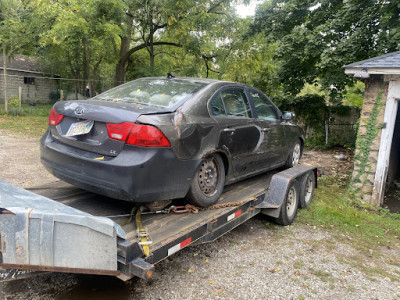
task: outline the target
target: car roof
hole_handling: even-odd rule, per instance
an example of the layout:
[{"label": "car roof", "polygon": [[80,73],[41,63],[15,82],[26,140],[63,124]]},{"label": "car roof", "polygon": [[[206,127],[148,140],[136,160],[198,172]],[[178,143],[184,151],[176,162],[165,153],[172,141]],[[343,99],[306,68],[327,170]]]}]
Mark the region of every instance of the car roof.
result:
[{"label": "car roof", "polygon": [[214,83],[224,83],[237,84],[241,84],[239,83],[215,79],[206,78],[190,77],[170,77],[172,78],[164,77],[142,77],[135,80],[158,80],[162,79],[163,80],[167,79],[172,80],[176,80],[192,82],[194,81],[196,82],[209,83],[207,84]]}]

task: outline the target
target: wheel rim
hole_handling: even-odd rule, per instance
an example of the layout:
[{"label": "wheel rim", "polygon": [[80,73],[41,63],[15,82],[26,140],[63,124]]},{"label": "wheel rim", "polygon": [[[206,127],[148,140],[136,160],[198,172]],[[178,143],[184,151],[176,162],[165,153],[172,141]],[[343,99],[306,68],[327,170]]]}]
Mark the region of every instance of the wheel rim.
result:
[{"label": "wheel rim", "polygon": [[310,202],[311,202],[313,190],[314,189],[312,177],[311,179],[310,175],[307,179],[305,189],[305,193],[304,200],[307,206]]},{"label": "wheel rim", "polygon": [[293,216],[296,210],[297,206],[297,192],[295,188],[293,187],[291,187],[288,193],[287,198],[286,205],[287,213],[287,217],[290,218]]},{"label": "wheel rim", "polygon": [[219,179],[218,173],[219,169],[218,170],[218,165],[215,161],[215,159],[211,158],[212,159],[208,159],[203,162],[198,173],[198,178],[199,186],[204,195],[211,197],[217,192],[218,179]]},{"label": "wheel rim", "polygon": [[292,160],[292,165],[294,166],[298,164],[300,159],[301,150],[300,148],[300,144],[296,144],[293,151]]}]

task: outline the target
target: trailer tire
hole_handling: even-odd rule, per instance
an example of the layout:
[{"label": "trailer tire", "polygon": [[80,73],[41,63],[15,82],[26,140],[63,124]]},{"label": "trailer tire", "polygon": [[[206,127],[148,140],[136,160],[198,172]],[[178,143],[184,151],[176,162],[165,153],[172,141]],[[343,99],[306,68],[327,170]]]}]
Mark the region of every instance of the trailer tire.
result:
[{"label": "trailer tire", "polygon": [[300,195],[300,190],[298,180],[294,180],[289,183],[283,203],[282,203],[279,217],[275,219],[276,223],[280,225],[286,226],[292,224],[297,214],[297,210],[299,205]]},{"label": "trailer tire", "polygon": [[305,208],[309,206],[312,200],[314,193],[316,182],[315,176],[313,171],[309,172],[303,176],[300,188],[300,198],[299,207],[301,208]]},{"label": "trailer tire", "polygon": [[188,192],[186,198],[188,202],[194,205],[202,207],[207,207],[216,203],[221,195],[222,194],[225,182],[225,170],[223,161],[220,155],[214,154],[204,159],[195,174]]},{"label": "trailer tire", "polygon": [[298,140],[293,147],[293,148],[285,163],[285,167],[290,168],[296,165],[298,165],[301,157],[302,152],[300,139]]}]

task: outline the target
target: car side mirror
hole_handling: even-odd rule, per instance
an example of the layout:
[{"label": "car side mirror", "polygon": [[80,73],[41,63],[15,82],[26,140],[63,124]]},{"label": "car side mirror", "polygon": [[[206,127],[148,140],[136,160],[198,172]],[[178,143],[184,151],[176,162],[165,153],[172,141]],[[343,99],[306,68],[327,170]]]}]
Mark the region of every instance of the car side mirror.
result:
[{"label": "car side mirror", "polygon": [[288,111],[284,111],[281,118],[283,119],[281,120],[289,120],[289,121],[294,119],[295,115],[294,113]]}]

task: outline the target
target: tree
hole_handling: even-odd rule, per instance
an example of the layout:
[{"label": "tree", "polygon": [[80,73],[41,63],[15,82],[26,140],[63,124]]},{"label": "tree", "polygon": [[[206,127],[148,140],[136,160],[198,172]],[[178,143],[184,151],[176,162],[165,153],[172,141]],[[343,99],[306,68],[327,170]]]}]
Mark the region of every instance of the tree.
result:
[{"label": "tree", "polygon": [[261,32],[265,34],[267,42],[276,42],[278,46],[276,52],[275,57],[280,60],[280,67],[277,73],[279,80],[284,86],[285,92],[294,95],[298,94],[305,83],[314,84],[318,78],[323,87],[330,92],[331,99],[339,100],[347,85],[352,85],[354,79],[344,74],[342,67],[347,64],[399,49],[400,45],[400,7],[397,0],[351,0],[347,1],[337,0],[308,1],[298,0],[273,0],[264,3],[258,7],[252,29],[253,34]]},{"label": "tree", "polygon": [[31,1],[34,9],[35,18],[40,21],[43,27],[39,36],[40,46],[38,52],[42,57],[46,57],[54,74],[62,72],[67,77],[71,77],[80,80],[80,86],[76,85],[74,89],[84,91],[88,84],[92,93],[97,90],[96,82],[99,77],[101,64],[105,62],[115,63],[117,50],[117,44],[118,36],[121,31],[120,27],[122,6],[120,1],[112,0],[63,0],[59,1],[47,0]]},{"label": "tree", "polygon": [[[213,31],[217,22],[227,18],[232,12],[230,5],[230,0],[206,0],[193,2],[186,0],[177,1],[175,0],[149,0],[143,3],[143,1],[127,1],[126,13],[123,33],[120,37],[121,43],[119,59],[116,68],[115,84],[117,85],[125,81],[125,74],[128,67],[129,60],[133,54],[143,49],[147,50],[149,57],[149,75],[155,75],[155,58],[157,55],[156,47],[164,46],[171,46],[175,48],[183,48],[189,53],[201,57],[205,63],[206,68],[210,66],[207,62],[213,59],[215,55],[209,55],[202,52],[202,45],[200,41],[205,39],[208,34]],[[165,47],[161,48],[165,51]]]},{"label": "tree", "polygon": [[25,1],[15,0],[2,0],[0,3],[0,44],[2,49],[3,59],[4,92],[4,101],[6,114],[8,111],[7,84],[7,57],[17,53],[26,53],[31,49],[34,42],[35,35],[31,34],[35,27],[35,25],[31,18],[31,11],[26,5]]}]

